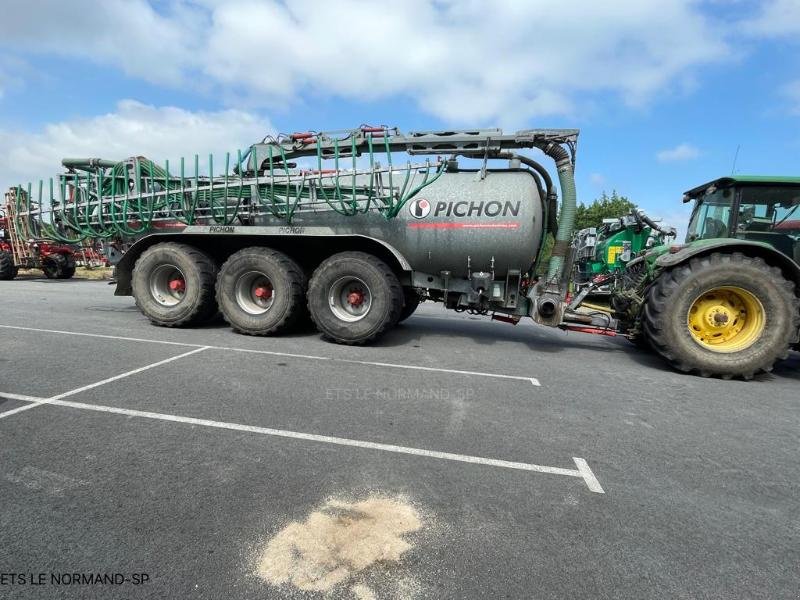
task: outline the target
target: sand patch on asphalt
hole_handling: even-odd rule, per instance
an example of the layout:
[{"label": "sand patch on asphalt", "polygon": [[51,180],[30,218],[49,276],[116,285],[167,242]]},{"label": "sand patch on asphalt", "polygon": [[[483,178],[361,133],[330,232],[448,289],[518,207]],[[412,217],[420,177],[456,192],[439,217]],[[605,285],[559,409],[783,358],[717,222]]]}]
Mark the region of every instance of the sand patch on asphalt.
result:
[{"label": "sand patch on asphalt", "polygon": [[[372,566],[400,561],[402,555],[413,547],[404,536],[422,528],[422,517],[404,498],[370,497],[363,501],[349,502],[333,499],[326,502],[320,509],[313,512],[302,522],[292,522],[274,536],[258,558],[256,574],[273,585],[289,584],[300,590],[326,592],[338,585],[348,582]],[[358,583],[351,590],[356,598],[367,600],[374,596],[370,588]]]}]

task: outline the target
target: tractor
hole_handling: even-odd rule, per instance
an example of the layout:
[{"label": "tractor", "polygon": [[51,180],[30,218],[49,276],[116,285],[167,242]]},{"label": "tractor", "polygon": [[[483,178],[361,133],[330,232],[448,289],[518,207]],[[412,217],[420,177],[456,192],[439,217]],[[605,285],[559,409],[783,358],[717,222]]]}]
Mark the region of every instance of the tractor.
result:
[{"label": "tractor", "polygon": [[648,346],[680,371],[725,378],[737,376],[749,379],[758,373],[770,370],[775,362],[787,357],[791,347],[798,348],[800,322],[800,178],[785,177],[733,176],[714,180],[685,192],[683,200],[694,204],[685,242],[679,245],[659,245],[630,261],[615,283],[610,300],[620,327],[635,343]]}]

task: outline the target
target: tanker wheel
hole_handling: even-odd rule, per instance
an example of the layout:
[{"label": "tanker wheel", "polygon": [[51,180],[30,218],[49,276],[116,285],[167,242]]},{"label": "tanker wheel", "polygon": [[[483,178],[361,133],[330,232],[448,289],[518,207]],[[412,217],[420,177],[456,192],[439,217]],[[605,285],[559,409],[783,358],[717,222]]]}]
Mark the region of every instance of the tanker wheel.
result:
[{"label": "tanker wheel", "polygon": [[64,271],[67,266],[67,261],[63,255],[59,254],[51,254],[42,259],[42,269],[45,276],[49,279],[63,279]]},{"label": "tanker wheel", "polygon": [[17,273],[17,269],[14,263],[12,255],[8,252],[4,251],[0,251],[0,280],[11,280],[15,278]]},{"label": "tanker wheel", "polygon": [[756,373],[770,371],[776,361],[786,357],[793,339],[800,325],[800,301],[795,294],[795,285],[786,279],[778,268],[769,265],[762,259],[737,253],[729,254],[718,253],[697,258],[662,273],[649,291],[644,312],[645,332],[653,349],[680,371],[693,372],[705,377],[740,378],[751,379]]},{"label": "tanker wheel", "polygon": [[236,252],[221,267],[217,281],[217,302],[225,319],[236,332],[249,335],[273,335],[283,332],[292,326],[305,312],[304,300],[307,283],[305,275],[296,262],[281,252],[264,247],[250,247]]},{"label": "tanker wheel", "polygon": [[421,302],[421,298],[416,288],[403,286],[403,290],[404,304],[397,322],[402,322],[411,316],[416,310]]},{"label": "tanker wheel", "polygon": [[376,340],[397,323],[403,306],[403,290],[394,272],[383,262],[375,256],[361,252],[343,252],[327,258],[314,272],[311,278],[307,295],[309,312],[318,329],[327,338],[337,343],[354,345],[368,343]]},{"label": "tanker wheel", "polygon": [[143,252],[136,262],[132,278],[132,289],[136,304],[143,314],[155,325],[169,327],[179,327],[198,323],[213,317],[217,312],[214,292],[217,270],[215,263],[207,254],[191,246],[169,242],[156,244]]}]

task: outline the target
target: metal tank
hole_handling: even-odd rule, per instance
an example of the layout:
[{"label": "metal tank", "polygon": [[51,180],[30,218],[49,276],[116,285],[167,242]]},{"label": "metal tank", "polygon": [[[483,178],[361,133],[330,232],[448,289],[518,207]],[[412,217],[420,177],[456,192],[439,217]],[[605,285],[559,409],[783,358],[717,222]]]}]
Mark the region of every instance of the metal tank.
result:
[{"label": "metal tank", "polygon": [[[497,279],[504,279],[510,269],[525,272],[534,261],[543,235],[543,203],[536,181],[529,171],[521,169],[504,170],[447,172],[405,205],[395,219],[387,219],[375,211],[344,218],[330,211],[300,210],[293,217],[292,229],[300,235],[322,228],[334,235],[356,234],[375,238],[391,246],[405,258],[414,270],[428,273],[451,272],[454,278],[468,278],[473,271],[493,272]],[[263,226],[285,225],[282,221],[266,214],[257,223]]]}]

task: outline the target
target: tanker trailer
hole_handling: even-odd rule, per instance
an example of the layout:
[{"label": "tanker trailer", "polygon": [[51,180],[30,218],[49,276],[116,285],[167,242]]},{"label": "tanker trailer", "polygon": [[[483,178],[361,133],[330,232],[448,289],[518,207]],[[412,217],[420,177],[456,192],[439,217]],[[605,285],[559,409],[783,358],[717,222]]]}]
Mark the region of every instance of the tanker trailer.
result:
[{"label": "tanker trailer", "polygon": [[[409,316],[423,299],[444,303],[446,308],[488,315],[514,323],[526,315],[545,325],[559,326],[573,318],[583,325],[612,326],[607,316],[597,319],[565,312],[567,262],[575,203],[573,169],[578,130],[528,130],[506,135],[499,129],[403,134],[393,127],[364,127],[340,132],[308,132],[268,138],[232,158],[227,155],[222,175],[214,175],[212,156],[206,172],[185,163],[160,166],[140,156],[119,162],[96,159],[64,159],[68,171],[46,186],[37,206],[51,206],[50,213],[22,206],[21,213],[66,225],[72,242],[86,237],[135,240],[116,265],[116,295],[132,295],[141,311],[156,325],[172,327],[194,325],[220,312],[237,333],[274,336],[308,314],[327,339],[344,344],[369,343]],[[549,174],[537,161],[513,151],[534,147],[556,161],[564,202],[555,247],[547,265],[537,265],[547,231],[554,231],[558,191]]]}]

